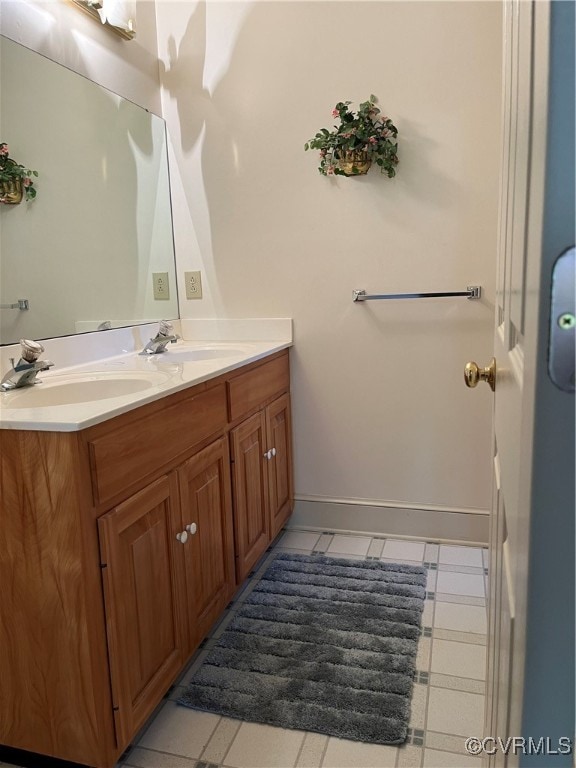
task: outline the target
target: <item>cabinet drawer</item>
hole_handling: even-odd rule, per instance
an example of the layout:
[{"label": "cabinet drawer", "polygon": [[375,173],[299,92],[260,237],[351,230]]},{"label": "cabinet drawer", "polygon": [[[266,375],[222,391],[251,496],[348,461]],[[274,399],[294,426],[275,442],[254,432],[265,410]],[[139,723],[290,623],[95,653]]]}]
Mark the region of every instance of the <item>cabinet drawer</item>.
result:
[{"label": "cabinet drawer", "polygon": [[258,407],[268,400],[285,391],[289,390],[289,366],[288,353],[236,377],[228,381],[228,397],[230,421],[234,421]]},{"label": "cabinet drawer", "polygon": [[225,426],[227,421],[225,388],[222,384],[124,425],[119,425],[104,434],[88,440],[91,464],[93,493],[95,504],[102,504],[147,477],[150,473],[167,464],[198,443]]}]

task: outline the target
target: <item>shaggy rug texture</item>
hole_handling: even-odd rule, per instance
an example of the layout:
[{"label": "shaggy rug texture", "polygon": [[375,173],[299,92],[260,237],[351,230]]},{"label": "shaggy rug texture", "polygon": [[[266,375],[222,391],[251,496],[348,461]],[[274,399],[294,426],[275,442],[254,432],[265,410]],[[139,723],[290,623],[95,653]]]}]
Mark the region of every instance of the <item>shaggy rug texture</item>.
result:
[{"label": "shaggy rug texture", "polygon": [[189,707],[244,720],[294,729],[301,729],[370,743],[395,744],[406,740],[421,618],[425,597],[426,569],[400,564],[281,553],[273,561],[195,675],[179,703]]}]

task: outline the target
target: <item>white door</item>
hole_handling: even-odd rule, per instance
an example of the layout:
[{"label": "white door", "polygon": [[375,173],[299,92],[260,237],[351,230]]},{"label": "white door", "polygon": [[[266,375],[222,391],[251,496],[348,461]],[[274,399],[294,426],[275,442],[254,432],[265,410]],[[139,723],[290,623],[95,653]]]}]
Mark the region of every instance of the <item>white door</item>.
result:
[{"label": "white door", "polygon": [[[512,734],[510,719],[512,680],[516,677],[516,692],[520,692],[523,673],[520,645],[522,640],[519,628],[518,602],[527,587],[527,573],[518,574],[518,566],[527,560],[528,509],[520,502],[520,478],[525,465],[530,466],[530,443],[521,443],[523,409],[530,407],[526,381],[534,375],[526,366],[535,362],[526,353],[526,346],[535,340],[526,338],[526,287],[527,259],[540,260],[538,248],[529,248],[531,238],[538,243],[541,225],[543,189],[542,170],[530,149],[532,121],[531,101],[534,73],[532,69],[533,48],[534,4],[523,0],[508,0],[504,9],[503,135],[497,285],[495,315],[494,355],[496,362],[495,423],[493,511],[491,522],[490,547],[491,561],[489,634],[487,735],[505,738]],[[505,765],[505,756],[499,750],[492,761],[492,765]],[[533,187],[538,183],[537,198],[528,194],[530,180]],[[529,233],[526,223],[529,219],[533,228]]]},{"label": "white door", "polygon": [[[554,259],[573,243],[574,219],[573,85],[554,61],[560,55],[573,57],[573,4],[528,0],[504,0],[503,138],[497,288],[495,313],[494,486],[490,541],[491,564],[490,575],[487,701],[485,737],[550,737],[538,750],[566,749],[557,739],[570,736],[574,720],[573,695],[567,691],[574,679],[574,590],[574,394],[558,389],[548,377],[547,358],[551,272]],[[507,751],[498,748],[486,761],[492,766],[524,764],[523,753],[532,747],[520,744]],[[559,586],[566,614],[559,613],[552,572],[564,572],[564,585]],[[536,765],[570,765],[570,755],[552,753]],[[549,211],[559,191],[564,193],[560,218]],[[556,677],[564,675],[565,684],[556,690],[563,707],[553,704]],[[549,617],[548,634],[541,624],[552,603],[557,613]],[[558,120],[559,102],[573,118]],[[552,446],[556,442],[565,453],[559,464]],[[561,83],[549,88],[550,66]],[[477,370],[468,369],[469,383],[474,386]],[[559,174],[556,167],[559,151],[565,168]],[[487,381],[494,373],[487,368],[479,373]]]}]

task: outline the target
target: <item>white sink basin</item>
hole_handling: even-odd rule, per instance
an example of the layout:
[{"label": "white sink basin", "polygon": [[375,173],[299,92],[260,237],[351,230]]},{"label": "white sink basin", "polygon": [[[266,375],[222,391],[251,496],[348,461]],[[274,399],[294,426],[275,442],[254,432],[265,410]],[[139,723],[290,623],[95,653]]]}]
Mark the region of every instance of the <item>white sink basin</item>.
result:
[{"label": "white sink basin", "polygon": [[43,378],[40,373],[40,383],[2,394],[0,404],[5,408],[40,408],[91,402],[124,396],[147,390],[165,383],[171,376],[160,371],[134,371],[118,372],[104,372],[69,374],[54,374]]},{"label": "white sink basin", "polygon": [[162,363],[178,363],[222,359],[237,356],[249,352],[251,347],[249,343],[214,343],[203,345],[184,346],[177,344],[173,345],[169,345],[164,353],[150,356],[155,362]]}]

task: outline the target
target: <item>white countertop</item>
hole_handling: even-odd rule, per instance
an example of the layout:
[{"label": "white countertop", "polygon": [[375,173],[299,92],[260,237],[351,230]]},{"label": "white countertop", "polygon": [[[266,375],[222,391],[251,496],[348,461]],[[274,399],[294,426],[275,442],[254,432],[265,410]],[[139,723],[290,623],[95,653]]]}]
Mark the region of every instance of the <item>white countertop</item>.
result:
[{"label": "white countertop", "polygon": [[[257,341],[243,340],[219,341],[181,341],[169,346],[164,354],[143,356],[133,351],[65,368],[54,368],[38,375],[41,384],[0,393],[0,428],[39,431],[78,431],[167,396],[201,383],[292,346],[290,339]],[[118,386],[119,381],[126,393],[116,396],[100,397]]]}]

